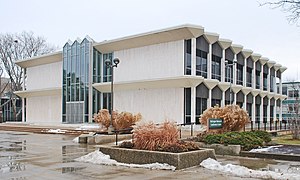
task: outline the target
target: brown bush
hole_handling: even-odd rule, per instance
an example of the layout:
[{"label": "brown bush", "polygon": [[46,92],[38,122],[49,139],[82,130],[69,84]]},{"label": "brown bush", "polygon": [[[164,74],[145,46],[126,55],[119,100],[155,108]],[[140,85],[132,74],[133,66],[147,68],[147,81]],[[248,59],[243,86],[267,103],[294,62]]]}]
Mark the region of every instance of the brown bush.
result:
[{"label": "brown bush", "polygon": [[176,124],[167,121],[160,125],[156,125],[152,123],[151,123],[144,125],[140,125],[134,128],[133,133],[133,138],[134,148],[138,149],[149,150],[156,150],[169,144],[173,144],[177,142],[178,140],[179,135]]},{"label": "brown bush", "polygon": [[227,105],[227,106],[220,108],[222,107],[217,106],[210,108],[204,111],[205,112],[201,115],[200,120],[201,124],[206,125],[208,125],[208,119],[213,118],[222,118],[223,120],[223,128],[220,130],[218,132],[239,131],[243,129],[246,124],[250,122],[249,116],[248,113],[237,105]]},{"label": "brown bush", "polygon": [[121,148],[133,148],[133,143],[130,141],[124,141],[118,146]]},{"label": "brown bush", "polygon": [[[118,113],[117,111],[113,111],[113,121],[112,123],[114,128],[117,130],[128,128],[130,127],[142,119],[142,115],[139,113],[135,115],[132,115],[134,114],[128,112],[124,112]],[[100,124],[101,124],[107,128],[109,127],[110,123],[110,119],[111,119],[109,111],[106,109],[102,109],[96,114],[94,114],[94,121]]]}]

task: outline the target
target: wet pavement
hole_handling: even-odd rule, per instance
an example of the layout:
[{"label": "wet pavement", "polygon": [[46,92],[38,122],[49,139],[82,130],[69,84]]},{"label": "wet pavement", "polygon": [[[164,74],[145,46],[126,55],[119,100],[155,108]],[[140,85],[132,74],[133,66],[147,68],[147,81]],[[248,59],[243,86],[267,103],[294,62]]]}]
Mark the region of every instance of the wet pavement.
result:
[{"label": "wet pavement", "polygon": [[[73,161],[77,158],[97,149],[93,145],[79,144],[71,141],[76,137],[74,136],[43,134],[23,133],[4,131],[0,131],[0,179],[22,180],[27,179],[73,179],[129,179],[213,179],[234,179],[251,179],[235,177],[219,172],[208,170],[199,166],[177,171],[161,170],[153,170],[138,168],[130,168],[118,166],[107,166]],[[267,161],[259,159],[254,159],[234,157],[227,157],[223,156],[218,158],[220,162],[244,165],[256,169],[269,167],[269,164],[289,166],[289,162],[283,162],[287,164],[279,164],[284,161],[277,161],[271,160]]]}]

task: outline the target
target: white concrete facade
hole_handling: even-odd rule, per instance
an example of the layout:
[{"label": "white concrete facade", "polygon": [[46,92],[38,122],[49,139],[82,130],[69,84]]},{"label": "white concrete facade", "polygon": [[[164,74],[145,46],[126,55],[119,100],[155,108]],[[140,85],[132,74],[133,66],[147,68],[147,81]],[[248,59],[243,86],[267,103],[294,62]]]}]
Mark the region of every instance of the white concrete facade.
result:
[{"label": "white concrete facade", "polygon": [[[198,97],[206,94],[206,90],[199,90],[200,85],[207,89],[206,108],[213,106],[212,100],[217,96],[216,91],[221,93],[219,99],[222,106],[226,104],[228,92],[232,90],[233,104],[241,104],[245,110],[250,105],[251,113],[252,121],[261,120],[271,121],[271,114],[276,116],[276,101],[285,99],[281,91],[277,93],[276,82],[272,81],[273,91],[270,87],[271,81],[271,73],[281,83],[282,73],[287,69],[279,64],[249,50],[240,45],[232,44],[232,40],[220,39],[218,34],[205,32],[201,26],[189,25],[183,25],[175,27],[128,37],[92,44],[92,47],[101,53],[113,53],[113,57],[118,57],[121,61],[118,67],[114,70],[115,80],[114,110],[126,111],[135,113],[139,112],[143,115],[144,119],[158,123],[166,119],[173,120],[180,124],[187,122],[196,122]],[[15,93],[26,99],[26,121],[34,123],[62,123],[62,83],[63,61],[62,52],[16,62],[20,66],[27,69],[26,90]],[[208,44],[207,59],[207,78],[196,73],[199,66],[197,41],[202,36]],[[226,80],[225,61],[230,59],[227,51],[233,52],[232,61],[237,60],[242,70],[242,84],[238,84],[238,66],[233,64],[233,80],[231,84]],[[222,51],[220,57],[220,81],[212,76],[214,66],[215,46],[220,46]],[[110,91],[110,82],[103,82],[93,83],[90,78],[89,87],[95,88],[102,95]],[[191,40],[190,62],[187,61],[186,41]],[[264,102],[264,97],[268,97],[266,105],[267,111],[263,114],[265,106],[259,105],[257,101]],[[267,86],[264,90],[264,74],[267,74]],[[191,94],[187,102],[186,89],[190,89]],[[187,114],[187,106],[190,107],[189,121],[186,120]],[[251,85],[247,85],[247,76],[251,76]],[[190,66],[191,74],[186,74],[187,66]],[[89,111],[89,122],[92,122],[92,115]],[[257,81],[260,81],[259,87],[256,87]],[[259,107],[260,114],[255,113]],[[90,98],[93,91],[89,91]],[[93,60],[89,60],[91,66]],[[259,72],[259,78],[255,76]],[[248,99],[252,99],[249,105]],[[89,106],[93,106],[90,101]],[[272,114],[270,104],[272,104]],[[266,73],[263,68],[267,69]]]}]

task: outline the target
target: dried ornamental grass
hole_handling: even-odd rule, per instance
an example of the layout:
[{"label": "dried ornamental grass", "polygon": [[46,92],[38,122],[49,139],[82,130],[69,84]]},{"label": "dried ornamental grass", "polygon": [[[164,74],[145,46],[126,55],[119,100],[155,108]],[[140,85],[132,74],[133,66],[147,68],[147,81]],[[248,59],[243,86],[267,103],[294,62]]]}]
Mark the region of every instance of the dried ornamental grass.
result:
[{"label": "dried ornamental grass", "polygon": [[[113,111],[113,121],[112,123],[114,128],[117,130],[128,128],[130,127],[142,119],[142,115],[139,113],[135,115],[132,115],[134,114],[128,112],[124,112],[118,113],[117,111]],[[94,115],[94,119],[97,123],[101,124],[107,128],[109,127],[110,123],[110,119],[111,119],[109,111],[106,109],[100,109],[98,113]]]},{"label": "dried ornamental grass", "polygon": [[236,131],[238,131],[242,130],[246,124],[250,122],[249,116],[248,113],[237,105],[227,105],[227,106],[220,108],[222,107],[217,106],[210,108],[204,111],[205,112],[201,115],[200,120],[201,124],[206,125],[208,125],[208,119],[213,118],[222,118],[223,120],[223,129],[217,131],[221,132]]},{"label": "dried ornamental grass", "polygon": [[175,123],[169,122],[167,121],[160,125],[156,125],[152,123],[151,123],[144,125],[140,125],[134,128],[133,133],[133,140],[134,148],[138,149],[149,150],[157,150],[170,144],[174,144],[177,143],[179,135],[177,127]]}]

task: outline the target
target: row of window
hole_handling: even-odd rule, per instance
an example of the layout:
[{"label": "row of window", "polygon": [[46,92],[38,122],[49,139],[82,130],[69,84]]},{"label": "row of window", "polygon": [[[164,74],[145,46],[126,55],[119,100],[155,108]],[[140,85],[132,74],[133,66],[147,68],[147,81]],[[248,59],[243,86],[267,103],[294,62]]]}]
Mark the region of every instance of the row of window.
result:
[{"label": "row of window", "polygon": [[[196,46],[196,75],[201,76],[205,78],[207,78],[208,74],[207,75],[208,69],[207,60],[208,52],[198,48],[198,44]],[[212,55],[211,70],[211,78],[214,79],[221,81],[221,59],[223,58],[214,54]],[[191,65],[191,40],[189,39],[190,40],[185,40],[185,65],[184,69],[185,75],[191,75],[192,68]],[[236,84],[241,85],[243,85],[244,78],[243,75],[244,70],[243,65],[238,63],[236,66]],[[225,71],[225,82],[229,82],[233,83],[233,65],[227,65]],[[246,79],[246,86],[248,87],[252,87],[252,68],[248,67],[247,66]],[[256,77],[255,75],[256,81],[255,88],[260,89],[261,83],[261,75],[259,70],[255,70]],[[274,87],[276,82],[276,78],[275,76],[271,74],[270,81],[270,91],[274,93]],[[267,90],[267,84],[268,86],[267,79],[268,75],[267,72],[263,71],[263,80],[262,84],[264,90]],[[228,60],[228,64],[233,64],[232,60],[226,59],[227,62]],[[196,43],[198,43],[199,42],[197,40]]]},{"label": "row of window", "polygon": [[[191,88],[185,88],[184,91],[184,119],[185,124],[190,124],[191,122]],[[196,124],[199,124],[199,118],[208,107],[207,106],[207,98],[203,98],[199,97],[196,94],[196,99],[195,116],[195,120]],[[252,103],[247,102],[246,104],[246,108],[251,120],[252,114]],[[260,110],[261,104],[256,104],[255,109],[255,114],[256,118],[260,119]],[[221,100],[212,98],[211,101],[211,107],[213,107],[221,104]],[[263,104],[263,113],[264,121],[266,121],[267,117],[267,108],[268,106]],[[270,118],[273,119],[274,115],[274,106],[270,104]],[[235,103],[241,107],[243,107],[243,103],[241,102],[239,102]],[[225,104],[226,105],[231,104],[233,103],[227,100],[226,99]]]}]

